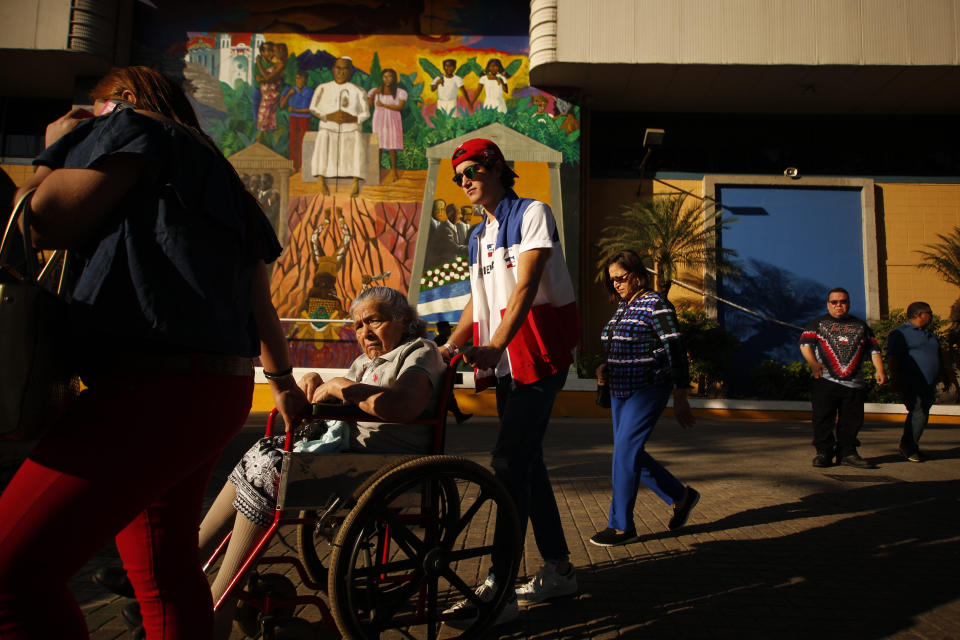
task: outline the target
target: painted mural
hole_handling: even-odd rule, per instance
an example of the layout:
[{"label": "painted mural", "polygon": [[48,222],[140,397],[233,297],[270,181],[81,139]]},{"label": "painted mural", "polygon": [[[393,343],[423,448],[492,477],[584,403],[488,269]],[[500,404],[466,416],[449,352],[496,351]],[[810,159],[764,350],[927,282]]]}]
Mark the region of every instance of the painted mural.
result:
[{"label": "painted mural", "polygon": [[272,220],[285,251],[272,268],[272,294],[287,333],[296,366],[346,367],[357,353],[347,311],[353,298],[367,286],[382,284],[404,291],[428,321],[457,320],[469,292],[466,247],[469,230],[482,219],[454,183],[449,158],[458,141],[479,135],[496,140],[520,177],[516,191],[560,207],[559,166],[580,163],[579,106],[528,85],[527,37],[449,36],[445,37],[309,35],[290,33],[189,33],[183,55],[185,83],[204,125]]}]

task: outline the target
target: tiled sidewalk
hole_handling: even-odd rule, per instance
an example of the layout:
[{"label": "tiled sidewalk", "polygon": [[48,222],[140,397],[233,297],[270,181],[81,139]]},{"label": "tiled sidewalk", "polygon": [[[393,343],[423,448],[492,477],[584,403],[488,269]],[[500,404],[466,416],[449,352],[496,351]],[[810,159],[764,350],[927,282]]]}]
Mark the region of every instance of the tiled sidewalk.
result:
[{"label": "tiled sidewalk", "polygon": [[[546,444],[546,455],[579,582],[580,595],[526,608],[518,621],[489,632],[489,638],[891,638],[960,639],[960,426],[932,425],[924,437],[925,450],[935,459],[923,464],[907,463],[895,453],[900,431],[895,423],[868,425],[861,434],[861,454],[880,464],[880,469],[812,468],[809,426],[798,422],[725,422],[702,419],[695,429],[682,432],[672,419],[663,419],[647,449],[683,482],[695,486],[703,496],[687,527],[676,535],[665,530],[671,509],[642,488],[635,512],[640,541],[626,547],[602,548],[591,545],[587,538],[605,526],[609,495],[610,427],[602,421],[566,418],[553,421]],[[117,562],[115,552],[108,548],[72,582],[95,640],[129,637],[118,613],[124,602],[109,596],[88,581],[95,566]],[[496,428],[490,418],[475,418],[463,426],[450,426],[447,451],[485,462]],[[219,464],[211,496],[260,427],[264,417],[256,415]],[[530,530],[521,574],[531,575],[541,565]]]}]

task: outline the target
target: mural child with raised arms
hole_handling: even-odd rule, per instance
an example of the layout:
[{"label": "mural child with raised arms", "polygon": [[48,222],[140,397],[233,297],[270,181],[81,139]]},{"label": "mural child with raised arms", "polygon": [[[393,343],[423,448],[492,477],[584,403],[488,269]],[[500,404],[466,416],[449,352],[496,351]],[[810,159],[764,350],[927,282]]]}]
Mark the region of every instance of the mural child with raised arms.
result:
[{"label": "mural child with raised arms", "polygon": [[473,99],[472,106],[483,92],[484,96],[483,109],[495,109],[501,113],[507,113],[507,109],[504,94],[508,92],[507,77],[501,62],[498,58],[492,58],[486,66],[485,75],[479,79],[479,88]]},{"label": "mural child with raised arms", "polygon": [[431,90],[437,93],[437,110],[443,112],[452,117],[458,117],[459,113],[457,108],[458,90],[462,93],[468,104],[472,103],[466,90],[463,79],[455,74],[456,64],[455,59],[447,59],[442,62],[443,70],[443,75],[436,76],[431,83]]}]

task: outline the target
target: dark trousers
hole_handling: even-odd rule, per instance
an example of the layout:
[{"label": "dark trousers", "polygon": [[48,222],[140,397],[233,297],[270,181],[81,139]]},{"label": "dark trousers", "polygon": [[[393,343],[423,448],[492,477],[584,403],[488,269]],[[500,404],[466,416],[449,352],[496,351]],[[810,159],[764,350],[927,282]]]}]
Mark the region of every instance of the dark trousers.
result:
[{"label": "dark trousers", "polygon": [[831,456],[835,454],[841,458],[855,453],[859,444],[857,437],[863,424],[866,389],[847,387],[821,378],[812,380],[811,392],[812,412],[812,422],[814,433],[813,444],[818,452]]},{"label": "dark trousers", "polygon": [[[557,505],[543,457],[542,443],[556,396],[565,383],[568,372],[564,371],[532,384],[515,387],[511,377],[498,378],[496,392],[500,429],[492,455],[492,466],[496,476],[504,485],[515,503],[521,524],[520,536],[521,548],[526,534],[527,519],[531,523],[539,552],[545,561],[559,561],[567,559],[569,552],[564,535]],[[493,559],[493,573],[503,575],[502,564],[505,560],[497,554],[498,540],[517,534],[502,527],[499,519],[495,531]]]},{"label": "dark trousers", "polygon": [[901,392],[901,399],[907,410],[900,446],[901,451],[910,454],[918,451],[920,438],[928,422],[930,410],[935,400],[935,387],[931,385],[925,385],[921,387],[906,387]]},{"label": "dark trousers", "polygon": [[457,402],[453,389],[451,390],[448,402],[448,411],[454,414],[455,417],[459,419],[463,415],[464,415]]},{"label": "dark trousers", "polygon": [[242,426],[249,411],[253,389],[253,377],[186,375],[98,377],[80,396],[66,415],[39,443],[0,496],[0,638],[12,640],[43,638],[70,640],[89,637],[84,618],[66,582],[113,537],[140,604],[148,638],[162,640],[209,638],[214,630],[211,594],[198,557],[198,529],[206,485],[221,451]]}]

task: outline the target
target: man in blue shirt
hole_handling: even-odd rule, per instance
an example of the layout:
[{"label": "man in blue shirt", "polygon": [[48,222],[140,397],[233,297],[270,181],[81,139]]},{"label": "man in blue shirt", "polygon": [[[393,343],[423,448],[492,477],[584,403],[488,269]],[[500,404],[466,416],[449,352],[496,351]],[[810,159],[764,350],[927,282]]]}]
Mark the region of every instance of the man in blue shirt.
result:
[{"label": "man in blue shirt", "polygon": [[907,410],[899,451],[908,461],[920,463],[927,457],[919,451],[919,440],[928,421],[930,409],[935,400],[937,380],[943,380],[948,389],[955,384],[953,375],[949,368],[949,360],[942,351],[936,336],[929,327],[932,321],[932,310],[926,302],[912,302],[907,309],[908,321],[893,331],[888,338],[887,352],[893,387],[897,389]]},{"label": "man in blue shirt", "polygon": [[289,113],[289,148],[290,160],[294,162],[295,170],[300,170],[302,163],[302,141],[310,126],[312,116],[309,108],[315,89],[306,86],[307,78],[307,72],[299,71],[295,78],[295,87],[290,88],[281,99],[280,106],[287,106]]}]

